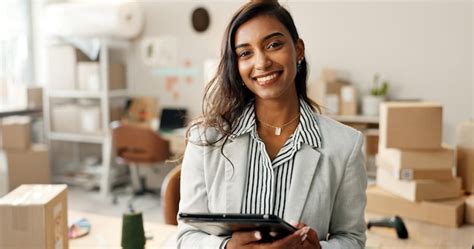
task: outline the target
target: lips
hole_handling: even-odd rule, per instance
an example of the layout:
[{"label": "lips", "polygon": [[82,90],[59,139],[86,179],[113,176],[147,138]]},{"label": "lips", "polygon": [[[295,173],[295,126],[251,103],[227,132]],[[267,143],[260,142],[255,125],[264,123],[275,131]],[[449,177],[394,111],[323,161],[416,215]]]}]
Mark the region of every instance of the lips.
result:
[{"label": "lips", "polygon": [[253,78],[256,82],[258,85],[265,86],[275,82],[277,80],[281,73],[281,72],[276,71],[278,72],[274,72],[258,76]]}]

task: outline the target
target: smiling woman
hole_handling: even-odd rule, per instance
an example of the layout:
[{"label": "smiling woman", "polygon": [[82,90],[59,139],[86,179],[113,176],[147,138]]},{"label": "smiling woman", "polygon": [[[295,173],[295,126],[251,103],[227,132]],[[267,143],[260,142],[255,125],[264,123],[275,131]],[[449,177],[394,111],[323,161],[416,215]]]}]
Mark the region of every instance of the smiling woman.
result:
[{"label": "smiling woman", "polygon": [[299,36],[290,13],[275,1],[249,2],[235,13],[225,32],[221,58],[217,73],[206,89],[202,117],[191,124],[188,130],[188,142],[182,164],[180,213],[220,213],[271,214],[293,223],[297,231],[283,238],[264,243],[262,239],[273,235],[262,230],[250,231],[235,231],[225,236],[211,235],[190,224],[179,222],[178,246],[184,248],[362,248],[365,244],[365,233],[364,210],[366,202],[365,191],[367,182],[363,161],[361,133],[319,114],[317,104],[308,98],[306,91],[307,68],[304,42]]}]

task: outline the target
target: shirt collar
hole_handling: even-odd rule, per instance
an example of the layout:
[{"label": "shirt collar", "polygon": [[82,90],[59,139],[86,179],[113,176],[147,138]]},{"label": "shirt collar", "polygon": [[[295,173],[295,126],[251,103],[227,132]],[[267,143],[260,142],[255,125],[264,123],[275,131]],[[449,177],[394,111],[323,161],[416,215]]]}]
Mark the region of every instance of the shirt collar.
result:
[{"label": "shirt collar", "polygon": [[[307,102],[300,98],[300,122],[295,133],[295,142],[301,142],[311,146],[317,148],[321,147],[321,139],[319,126],[317,122],[315,114]],[[248,105],[236,123],[235,127],[232,133],[237,137],[250,132],[254,129],[256,123],[255,112],[255,107],[253,102],[252,104]]]},{"label": "shirt collar", "polygon": [[247,106],[235,125],[232,133],[236,136],[240,136],[246,133],[250,132],[255,125],[256,120],[255,115],[255,111],[254,103],[252,103]]},{"label": "shirt collar", "polygon": [[319,126],[316,119],[316,116],[308,103],[302,99],[300,99],[300,122],[297,128],[296,137],[296,141],[302,142],[315,148],[321,148],[321,134]]}]

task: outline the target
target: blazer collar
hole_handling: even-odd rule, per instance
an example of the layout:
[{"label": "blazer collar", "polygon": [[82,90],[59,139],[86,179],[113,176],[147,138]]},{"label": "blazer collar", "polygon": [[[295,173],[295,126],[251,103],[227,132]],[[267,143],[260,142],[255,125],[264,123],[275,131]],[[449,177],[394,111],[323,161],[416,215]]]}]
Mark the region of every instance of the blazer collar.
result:
[{"label": "blazer collar", "polygon": [[[293,171],[292,181],[287,199],[287,203],[285,207],[285,214],[283,218],[288,221],[293,221],[300,222],[305,204],[308,199],[308,195],[313,181],[320,157],[320,152],[308,145],[303,145],[297,153],[296,153]],[[315,199],[319,197],[311,197]]]}]

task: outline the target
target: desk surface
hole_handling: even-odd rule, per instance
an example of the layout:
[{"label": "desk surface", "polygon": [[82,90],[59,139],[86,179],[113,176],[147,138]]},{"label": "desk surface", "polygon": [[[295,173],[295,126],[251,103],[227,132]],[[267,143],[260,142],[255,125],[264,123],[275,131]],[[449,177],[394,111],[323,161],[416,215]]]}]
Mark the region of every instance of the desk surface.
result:
[{"label": "desk surface", "polygon": [[[399,240],[393,230],[382,228],[373,228],[367,232],[367,238],[366,249],[402,248],[419,249],[435,248],[464,249],[470,248],[474,243],[474,225],[465,225],[459,228],[451,228],[419,222],[411,220],[405,220],[406,225],[410,236],[409,240]],[[121,219],[116,217],[111,217],[87,213],[73,211],[69,211],[69,220],[74,221],[84,217],[88,219],[92,225],[90,234],[82,238],[70,240],[70,249],[121,249],[120,245],[121,231]],[[152,235],[153,239],[147,241],[146,248],[161,249],[159,248],[171,249],[176,248],[175,239],[177,230],[175,226],[145,222],[144,227],[148,235]],[[370,213],[366,213],[366,219],[373,218],[379,218],[380,216]]]},{"label": "desk surface", "polygon": [[[69,210],[68,216],[68,220],[73,222],[82,218],[88,219],[91,224],[91,231],[88,235],[81,238],[75,239],[69,241],[69,249],[122,249],[121,245],[121,233],[122,223],[121,218],[74,211]],[[152,240],[147,240],[146,245],[146,249],[157,249],[161,248],[172,249],[176,248],[175,242],[176,230],[177,232],[176,226],[154,223],[144,222],[144,228],[147,236],[152,236]]]}]

